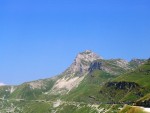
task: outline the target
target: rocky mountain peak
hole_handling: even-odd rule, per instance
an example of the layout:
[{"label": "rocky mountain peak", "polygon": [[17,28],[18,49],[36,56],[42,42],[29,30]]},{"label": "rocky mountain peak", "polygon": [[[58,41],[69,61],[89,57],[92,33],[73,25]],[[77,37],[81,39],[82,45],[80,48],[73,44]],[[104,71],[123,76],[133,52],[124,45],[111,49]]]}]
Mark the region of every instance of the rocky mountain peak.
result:
[{"label": "rocky mountain peak", "polygon": [[101,59],[103,58],[99,56],[95,53],[89,50],[86,50],[86,51],[79,53],[74,60],[74,61],[71,65],[66,71],[62,73],[62,77],[61,78],[57,80],[51,91],[51,93],[55,94],[59,93],[60,94],[67,93],[72,89],[78,86],[82,80],[83,80],[85,76],[83,75],[85,75],[89,72],[90,64],[95,60]]},{"label": "rocky mountain peak", "polygon": [[77,63],[81,63],[82,59],[83,60],[87,62],[93,62],[95,60],[99,59],[103,59],[103,58],[99,56],[95,53],[90,50],[86,50],[86,51],[80,53],[76,56],[75,61]]},{"label": "rocky mountain peak", "polygon": [[78,54],[75,59],[71,66],[65,71],[65,75],[69,75],[67,76],[74,74],[82,75],[86,73],[86,71],[87,73],[90,66],[90,63],[94,61],[95,60],[101,59],[103,58],[99,56],[95,53],[90,50],[85,50],[85,51]]}]

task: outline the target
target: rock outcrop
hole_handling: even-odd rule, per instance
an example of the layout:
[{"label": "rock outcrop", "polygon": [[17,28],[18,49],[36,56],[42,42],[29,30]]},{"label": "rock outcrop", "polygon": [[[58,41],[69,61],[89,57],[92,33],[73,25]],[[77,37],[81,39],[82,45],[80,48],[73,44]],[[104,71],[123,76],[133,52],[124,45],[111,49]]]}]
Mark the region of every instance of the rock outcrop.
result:
[{"label": "rock outcrop", "polygon": [[84,79],[85,75],[89,73],[90,64],[94,61],[100,59],[101,59],[103,58],[99,56],[95,53],[89,50],[86,50],[86,51],[79,53],[76,57],[74,61],[68,69],[62,73],[60,79],[57,80],[51,91],[51,93],[56,94],[64,94],[68,92],[72,89],[78,86],[80,82]]},{"label": "rock outcrop", "polygon": [[88,72],[89,67],[90,69],[90,64],[94,61],[99,59],[103,59],[103,58],[99,56],[95,53],[89,50],[86,50],[86,51],[79,53],[76,57],[74,61],[71,65],[63,74],[68,77],[68,76],[73,75],[81,76]]},{"label": "rock outcrop", "polygon": [[116,89],[125,90],[125,89],[130,90],[134,89],[138,87],[140,87],[137,83],[133,82],[128,82],[122,81],[120,82],[109,82],[107,83],[107,87],[112,87]]}]

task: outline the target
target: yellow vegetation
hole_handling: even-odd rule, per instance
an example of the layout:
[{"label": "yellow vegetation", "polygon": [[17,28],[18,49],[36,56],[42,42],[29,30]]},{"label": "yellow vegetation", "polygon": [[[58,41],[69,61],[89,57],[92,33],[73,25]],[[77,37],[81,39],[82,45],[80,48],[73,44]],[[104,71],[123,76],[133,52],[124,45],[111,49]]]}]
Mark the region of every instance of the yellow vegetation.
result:
[{"label": "yellow vegetation", "polygon": [[144,112],[142,108],[136,106],[132,106],[126,105],[124,107],[119,113],[146,113],[148,112]]}]

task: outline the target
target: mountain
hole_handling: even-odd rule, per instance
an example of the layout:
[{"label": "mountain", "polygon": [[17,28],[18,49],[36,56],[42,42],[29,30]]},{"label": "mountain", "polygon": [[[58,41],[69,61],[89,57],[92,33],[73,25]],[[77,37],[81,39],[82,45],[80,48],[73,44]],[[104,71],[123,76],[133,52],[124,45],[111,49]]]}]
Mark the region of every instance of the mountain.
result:
[{"label": "mountain", "polygon": [[99,56],[95,53],[89,50],[86,50],[86,51],[79,53],[76,57],[74,61],[68,69],[63,73],[65,76],[65,77],[72,76],[81,76],[87,73],[91,63],[94,61],[100,59],[104,59],[100,56]]},{"label": "mountain", "polygon": [[[150,68],[145,66],[147,66],[147,61],[143,59],[134,59],[129,62],[125,60],[121,59],[106,59],[87,49],[86,51],[79,53],[76,57],[71,65],[63,72],[59,75],[51,78],[38,80],[24,83],[20,85],[16,86],[0,86],[0,102],[1,108],[0,112],[5,113],[5,112],[26,113],[64,113],[68,112],[73,113],[87,113],[91,112],[95,113],[108,112],[112,111],[113,113],[118,112],[120,107],[124,107],[121,105],[112,105],[116,102],[122,102],[135,101],[139,99],[149,93],[149,88],[145,85],[149,83],[142,83],[148,80],[149,76],[144,76],[143,73],[149,73],[149,71],[145,70]],[[143,76],[143,78],[141,81],[140,77]]]},{"label": "mountain", "polygon": [[[147,82],[146,82],[149,77],[150,76],[145,76],[145,74],[138,71],[142,69],[144,73],[145,72],[146,72],[145,68],[142,67],[146,65],[145,63],[144,65],[143,65],[139,67],[135,70],[132,70],[128,72],[117,77],[111,81],[107,82],[103,87],[100,92],[100,96],[101,94],[104,98],[107,94],[107,96],[104,101],[115,102],[132,101],[134,101],[139,98],[143,96],[145,94],[141,93],[146,90],[144,89],[148,89],[143,87],[145,86],[142,86],[146,83],[147,85]],[[142,82],[142,78],[144,79]]]},{"label": "mountain", "polygon": [[[100,98],[103,98],[102,101],[112,103],[123,103],[131,105],[141,106],[146,107],[150,107],[150,85],[149,81],[150,77],[150,59],[148,59],[145,63],[134,70],[130,70],[130,71],[117,77],[111,81],[106,83],[103,86],[100,91]],[[143,112],[142,108],[141,110],[141,107],[129,106],[125,106],[120,113],[124,113],[128,112],[135,113],[146,113],[148,112]]]},{"label": "mountain", "polygon": [[75,87],[77,87],[87,74],[89,72],[88,70],[90,66],[91,63],[96,60],[101,59],[103,58],[99,56],[93,52],[89,50],[86,50],[86,51],[79,53],[76,57],[74,61],[69,68],[64,71],[59,77],[60,77],[56,82],[53,87],[51,93],[55,94],[62,93],[60,94],[68,92],[74,88]]}]

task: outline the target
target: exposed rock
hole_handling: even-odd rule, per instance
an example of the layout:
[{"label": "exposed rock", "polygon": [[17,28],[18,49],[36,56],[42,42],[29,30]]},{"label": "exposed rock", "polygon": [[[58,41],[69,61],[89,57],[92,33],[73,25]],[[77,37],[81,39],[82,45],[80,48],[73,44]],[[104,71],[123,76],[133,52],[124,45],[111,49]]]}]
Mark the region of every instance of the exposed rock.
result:
[{"label": "exposed rock", "polygon": [[62,100],[58,100],[54,102],[53,103],[53,107],[55,108],[60,106],[62,102],[60,101]]},{"label": "exposed rock", "polygon": [[66,79],[68,78],[64,78],[57,80],[57,81],[53,87],[51,91],[51,93],[56,94],[62,94],[68,92],[72,89],[78,86],[80,82],[84,79],[84,76],[80,77],[76,77],[70,78]]},{"label": "exposed rock", "polygon": [[129,64],[129,62],[125,60],[121,59],[112,59],[113,63],[122,68],[126,69],[126,70],[130,69]]},{"label": "exposed rock", "polygon": [[[50,78],[50,79],[55,81],[56,80],[55,84],[53,86],[49,92],[46,92],[46,94],[50,93],[57,94],[61,94],[59,93],[63,94],[64,92],[64,94],[68,92],[72,89],[78,86],[80,82],[84,79],[85,76],[88,72],[89,67],[92,61],[93,62],[94,60],[101,59],[103,58],[101,57],[100,57],[96,54],[89,50],[87,50],[83,52],[78,54],[75,59],[71,66],[64,72],[58,77],[58,76]],[[46,80],[47,81],[49,79],[47,79],[43,80],[39,80],[25,83],[29,85],[30,89],[45,89],[46,85],[45,81]]]},{"label": "exposed rock", "polygon": [[[79,53],[76,57],[74,61],[69,68],[60,75],[60,79],[57,80],[53,87],[51,91],[51,93],[61,93],[68,92],[75,87],[77,87],[80,82],[84,79],[84,75],[86,75],[94,70],[99,69],[97,70],[102,70],[106,72],[114,75],[118,75],[124,72],[129,69],[130,69],[129,63],[126,61],[122,59],[116,59],[106,60],[102,60],[104,59],[93,52],[89,50],[86,50],[86,51]],[[37,86],[36,84],[35,86]],[[121,71],[118,71],[119,70]]]},{"label": "exposed rock", "polygon": [[114,87],[116,89],[122,89],[120,90],[131,89],[129,90],[136,88],[136,87],[140,87],[137,83],[133,82],[127,82],[124,81],[120,82],[108,82],[106,86],[109,87]]},{"label": "exposed rock", "polygon": [[11,93],[13,93],[16,89],[16,87],[12,86],[11,85],[10,92]]},{"label": "exposed rock", "polygon": [[32,89],[41,89],[42,88],[44,84],[42,80],[37,80],[39,81],[35,81],[27,83],[28,84],[29,84]]},{"label": "exposed rock", "polygon": [[60,93],[62,94],[66,92],[68,92],[75,87],[77,87],[82,80],[83,80],[85,76],[83,76],[89,73],[89,68],[91,63],[96,60],[101,59],[103,58],[99,56],[93,52],[89,50],[87,50],[83,52],[78,54],[75,59],[74,61],[68,69],[63,73],[62,72],[61,78],[57,80],[51,91],[51,93],[56,94]]},{"label": "exposed rock", "polygon": [[120,67],[127,69],[129,69],[128,64],[129,64],[128,61],[121,59],[117,60],[116,61],[117,65]]},{"label": "exposed rock", "polygon": [[146,61],[145,59],[133,59],[129,62],[130,64],[130,66],[135,68],[139,66],[140,65],[144,64]]},{"label": "exposed rock", "polygon": [[78,54],[75,59],[73,63],[71,65],[63,74],[67,76],[73,75],[77,75],[80,76],[86,73],[87,73],[91,63],[92,62],[95,60],[101,59],[103,58],[99,56],[93,52],[89,50],[87,50],[83,52]]},{"label": "exposed rock", "polygon": [[95,62],[91,63],[89,70],[89,72],[93,72],[92,71],[97,69],[99,70],[102,70],[102,62]]},{"label": "exposed rock", "polygon": [[[93,70],[101,70],[114,75],[118,75],[121,74],[126,71],[126,70],[130,68],[128,65],[129,64],[124,62],[126,61],[115,59],[111,60],[113,59],[109,60],[98,60],[91,63],[89,70],[90,74]],[[121,71],[118,71],[119,70]]]},{"label": "exposed rock", "polygon": [[89,70],[90,73],[95,70],[102,70],[108,73],[116,75],[117,73],[113,71],[113,70],[110,66],[106,64],[102,61],[95,61],[91,63]]}]

